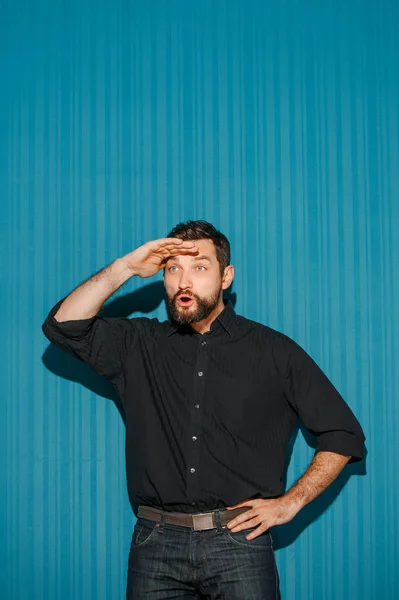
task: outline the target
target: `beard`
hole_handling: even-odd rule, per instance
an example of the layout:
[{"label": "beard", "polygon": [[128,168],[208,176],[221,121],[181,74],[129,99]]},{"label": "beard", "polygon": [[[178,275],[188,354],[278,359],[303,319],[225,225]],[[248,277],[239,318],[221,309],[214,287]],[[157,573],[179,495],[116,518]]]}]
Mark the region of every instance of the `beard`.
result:
[{"label": "beard", "polygon": [[205,298],[201,297],[193,293],[186,294],[192,298],[193,298],[194,302],[190,307],[185,308],[178,305],[177,300],[178,297],[185,294],[180,291],[175,294],[172,298],[166,296],[167,307],[171,319],[178,325],[185,325],[201,321],[209,316],[215,309],[219,303],[222,286],[213,294]]}]

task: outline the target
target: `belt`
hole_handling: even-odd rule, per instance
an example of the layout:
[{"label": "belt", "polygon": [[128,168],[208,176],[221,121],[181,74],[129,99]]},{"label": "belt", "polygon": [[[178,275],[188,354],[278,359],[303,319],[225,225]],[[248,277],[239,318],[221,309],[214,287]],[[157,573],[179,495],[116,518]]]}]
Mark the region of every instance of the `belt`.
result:
[{"label": "belt", "polygon": [[222,509],[210,512],[190,514],[175,512],[166,512],[156,508],[140,505],[138,508],[138,517],[161,523],[169,524],[193,529],[197,531],[207,530],[217,528],[218,522],[215,515],[219,514],[220,522],[224,528],[230,520],[250,509],[245,507],[230,510]]}]

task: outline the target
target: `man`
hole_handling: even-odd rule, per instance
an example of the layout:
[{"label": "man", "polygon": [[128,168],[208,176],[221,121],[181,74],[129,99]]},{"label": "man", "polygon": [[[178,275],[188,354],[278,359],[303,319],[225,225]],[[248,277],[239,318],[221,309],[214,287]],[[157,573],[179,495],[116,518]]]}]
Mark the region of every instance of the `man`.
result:
[{"label": "man", "polygon": [[[205,221],[191,221],[177,225],[167,238],[149,242],[121,258],[75,289],[69,296],[53,308],[43,326],[44,333],[54,343],[83,360],[114,384],[121,398],[126,418],[126,460],[129,497],[138,514],[129,557],[127,599],[154,600],[200,598],[238,600],[266,600],[279,598],[279,584],[269,528],[290,521],[300,509],[319,495],[338,475],[349,460],[359,460],[363,457],[364,435],[349,407],[311,358],[290,338],[265,326],[236,315],[231,303],[224,305],[222,294],[233,282],[234,268],[230,263],[230,246],[226,237]],[[161,323],[155,318],[102,318],[97,315],[104,302],[131,276],[151,277],[164,268],[164,282],[170,321]],[[318,439],[317,451],[307,471],[290,490],[284,493],[283,476],[287,447],[298,417]]]}]

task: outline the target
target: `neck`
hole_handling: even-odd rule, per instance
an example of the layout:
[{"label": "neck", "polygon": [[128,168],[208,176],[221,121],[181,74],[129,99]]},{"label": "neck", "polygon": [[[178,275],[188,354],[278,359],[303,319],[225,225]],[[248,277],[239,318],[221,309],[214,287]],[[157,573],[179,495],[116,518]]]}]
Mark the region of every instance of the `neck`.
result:
[{"label": "neck", "polygon": [[208,317],[198,322],[190,323],[190,327],[199,333],[203,334],[208,332],[213,322],[224,309],[225,307],[222,296],[219,303]]}]

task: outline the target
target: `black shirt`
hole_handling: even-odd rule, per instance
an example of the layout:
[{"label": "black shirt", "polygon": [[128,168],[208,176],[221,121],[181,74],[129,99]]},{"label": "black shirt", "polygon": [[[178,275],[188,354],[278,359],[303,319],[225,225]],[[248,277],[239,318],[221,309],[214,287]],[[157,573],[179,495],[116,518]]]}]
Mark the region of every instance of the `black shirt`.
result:
[{"label": "black shirt", "polygon": [[308,430],[318,438],[317,451],[332,451],[359,460],[363,457],[364,437],[361,427],[346,403],[325,375],[305,351],[288,337],[268,327],[237,315],[229,302],[206,334],[201,335],[188,326],[177,327],[170,322],[144,318],[103,318],[98,316],[85,320],[58,323],[53,317],[60,303],[51,311],[43,326],[44,333],[53,343],[87,363],[114,384],[122,402],[126,420],[126,460],[128,491],[133,506],[140,504],[162,507],[167,511],[200,512],[232,505],[247,499],[276,497],[284,493],[283,477],[287,449],[298,415]]}]

